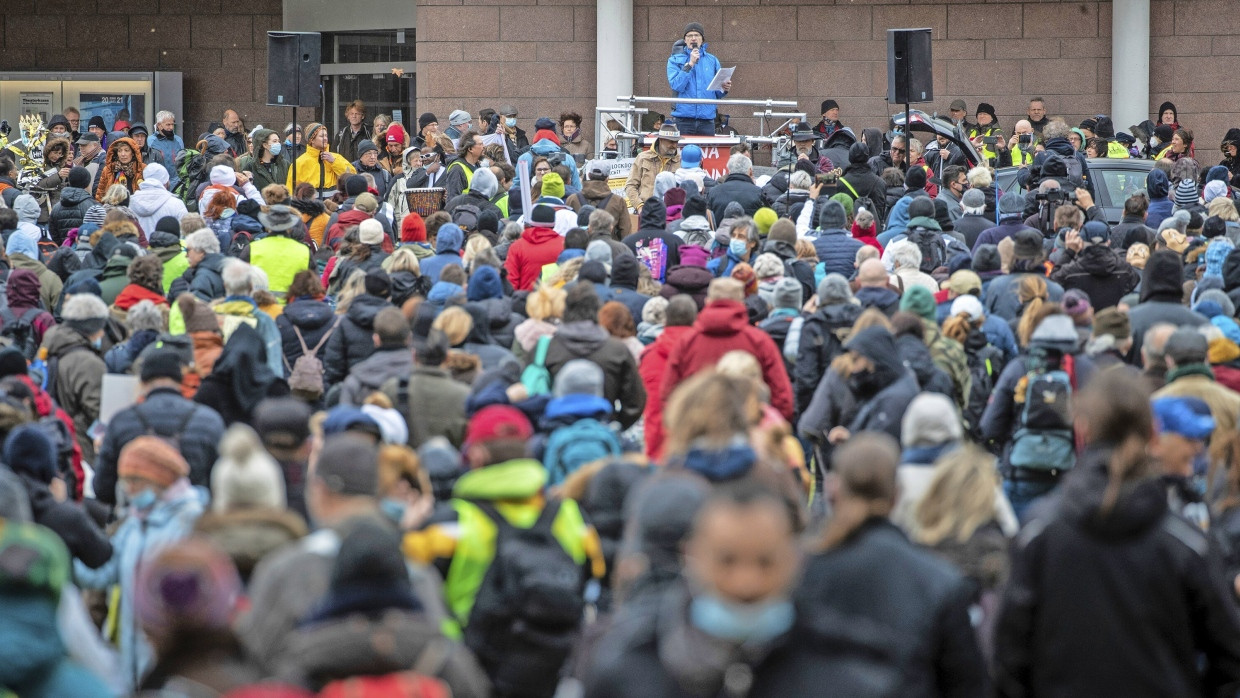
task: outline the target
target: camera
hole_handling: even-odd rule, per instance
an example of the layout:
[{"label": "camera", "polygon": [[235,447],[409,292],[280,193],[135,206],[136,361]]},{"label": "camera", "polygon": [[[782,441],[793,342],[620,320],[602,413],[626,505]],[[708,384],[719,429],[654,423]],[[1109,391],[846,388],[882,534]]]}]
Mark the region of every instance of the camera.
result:
[{"label": "camera", "polygon": [[982,139],[983,144],[988,145],[994,145],[1000,142],[1001,138],[997,136],[984,136]]},{"label": "camera", "polygon": [[1035,194],[1035,200],[1039,202],[1045,202],[1056,205],[1065,203],[1070,201],[1075,202],[1077,197],[1075,192],[1063,189],[1053,189],[1044,193],[1040,192]]},{"label": "camera", "polygon": [[1018,138],[1018,144],[1022,146],[1027,146],[1033,143],[1033,134],[1021,134]]}]

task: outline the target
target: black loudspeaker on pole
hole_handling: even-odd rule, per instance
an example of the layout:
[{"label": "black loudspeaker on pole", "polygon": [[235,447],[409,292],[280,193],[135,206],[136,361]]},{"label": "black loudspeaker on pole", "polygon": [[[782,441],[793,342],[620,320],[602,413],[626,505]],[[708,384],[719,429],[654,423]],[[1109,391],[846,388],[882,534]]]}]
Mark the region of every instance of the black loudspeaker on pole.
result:
[{"label": "black loudspeaker on pole", "polygon": [[933,102],[933,82],[931,40],[931,28],[916,29],[890,29],[887,34],[887,65],[888,87],[887,101],[891,104]]},{"label": "black loudspeaker on pole", "polygon": [[[296,111],[298,106],[317,107],[321,105],[320,73],[321,65],[321,40],[319,32],[286,32],[268,31],[268,106],[283,106],[292,108],[293,131],[290,135],[295,145],[298,126]],[[297,181],[295,156],[292,160],[292,180],[295,188]]]}]

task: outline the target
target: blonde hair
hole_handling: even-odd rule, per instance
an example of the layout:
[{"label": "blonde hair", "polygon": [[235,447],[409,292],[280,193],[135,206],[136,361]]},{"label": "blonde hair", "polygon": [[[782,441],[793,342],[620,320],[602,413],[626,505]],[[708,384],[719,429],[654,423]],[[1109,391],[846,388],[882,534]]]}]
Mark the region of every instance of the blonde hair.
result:
[{"label": "blonde hair", "polygon": [[699,372],[680,384],[670,395],[663,416],[667,441],[664,452],[669,456],[683,455],[700,439],[714,447],[727,446],[737,435],[746,436],[750,425],[746,407],[752,386],[748,381],[725,375],[712,368]]},{"label": "blonde hair", "polygon": [[980,329],[984,321],[984,317],[974,321],[971,315],[966,312],[961,312],[954,316],[948,318],[943,322],[942,329],[943,335],[964,345],[973,329]]},{"label": "blonde hair", "polygon": [[854,336],[863,330],[875,326],[880,326],[894,333],[894,330],[889,318],[881,311],[876,308],[871,307],[862,312],[851,328],[849,337]]},{"label": "blonde hair", "polygon": [[419,455],[406,445],[386,444],[380,447],[378,454],[378,485],[377,492],[381,495],[394,494],[393,490],[403,480],[409,482],[412,487],[415,483],[424,496],[432,496],[432,487],[428,473],[421,466]]},{"label": "blonde hair", "polygon": [[1240,215],[1234,202],[1229,197],[1221,196],[1212,200],[1208,206],[1208,215],[1217,217],[1225,221],[1236,222],[1240,222]]},{"label": "blonde hair", "polygon": [[341,285],[340,289],[337,295],[336,313],[341,315],[347,312],[354,299],[365,292],[365,272],[359,268],[355,268]]},{"label": "blonde hair", "polygon": [[465,342],[473,328],[473,320],[468,312],[458,307],[451,307],[444,310],[432,323],[432,328],[443,332],[447,338],[450,346],[455,347]]},{"label": "blonde hair", "polygon": [[469,268],[476,257],[484,250],[492,249],[492,245],[488,239],[482,235],[475,235],[469,239],[464,248],[462,263],[464,267]]},{"label": "blonde hair", "polygon": [[995,519],[995,504],[999,483],[994,457],[976,446],[969,445],[945,454],[935,464],[931,483],[913,512],[915,524],[913,536],[918,542],[931,546],[947,541],[966,542],[979,528]]},{"label": "blonde hair", "polygon": [[1009,273],[1015,256],[1015,243],[1013,237],[1006,237],[996,245],[1001,261],[1001,270],[1005,273]]},{"label": "blonde hair", "polygon": [[1018,325],[1017,337],[1021,346],[1027,346],[1031,336],[1036,329],[1040,318],[1040,312],[1044,303],[1049,300],[1048,290],[1046,282],[1042,277],[1032,274],[1022,276],[1018,286],[1018,299],[1024,307]]},{"label": "blonde hair", "polygon": [[527,297],[526,310],[529,318],[536,321],[543,321],[551,319],[558,319],[562,317],[565,309],[566,299],[566,293],[563,288],[558,288],[547,285],[541,285]]},{"label": "blonde hair", "polygon": [[734,350],[726,353],[718,360],[715,367],[717,372],[722,375],[749,381],[755,386],[762,402],[769,402],[770,390],[764,380],[761,367],[757,360],[751,353],[740,350]]},{"label": "blonde hair", "polygon": [[390,273],[401,271],[408,271],[420,276],[420,263],[412,247],[404,246],[396,249],[388,258],[384,260],[381,266]]},{"label": "blonde hair", "polygon": [[101,201],[104,205],[116,206],[121,204],[129,199],[130,193],[124,184],[117,183],[108,187]]},{"label": "blonde hair", "polygon": [[544,285],[561,288],[576,279],[585,260],[584,257],[577,257],[559,265],[557,272],[547,280]]},{"label": "blonde hair", "polygon": [[808,262],[812,260],[813,264],[817,264],[818,258],[816,249],[811,241],[807,239],[799,239],[795,247],[798,259]]}]

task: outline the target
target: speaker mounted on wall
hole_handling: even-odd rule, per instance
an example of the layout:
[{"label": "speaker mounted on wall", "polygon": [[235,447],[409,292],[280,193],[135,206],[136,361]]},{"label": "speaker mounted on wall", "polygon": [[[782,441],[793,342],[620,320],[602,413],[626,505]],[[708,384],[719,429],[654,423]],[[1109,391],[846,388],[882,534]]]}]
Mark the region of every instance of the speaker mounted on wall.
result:
[{"label": "speaker mounted on wall", "polygon": [[888,87],[887,102],[893,104],[904,104],[930,102],[934,100],[931,42],[931,29],[927,28],[912,29],[889,29],[887,33],[887,67]]},{"label": "speaker mounted on wall", "polygon": [[321,63],[321,40],[319,32],[294,32],[268,31],[268,105],[288,107],[317,107],[321,105],[320,75]]}]

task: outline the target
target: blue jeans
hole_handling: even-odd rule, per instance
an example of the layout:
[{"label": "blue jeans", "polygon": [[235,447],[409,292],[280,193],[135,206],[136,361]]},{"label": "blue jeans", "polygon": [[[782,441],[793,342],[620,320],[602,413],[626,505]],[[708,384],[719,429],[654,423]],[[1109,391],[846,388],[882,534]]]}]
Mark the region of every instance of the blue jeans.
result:
[{"label": "blue jeans", "polygon": [[1004,479],[1003,484],[1004,491],[1019,521],[1022,526],[1027,523],[1027,511],[1031,505],[1049,493],[1058,485],[1058,481],[1046,480],[1020,480]]},{"label": "blue jeans", "polygon": [[715,135],[714,119],[700,119],[673,117],[672,121],[676,124],[682,136],[687,135],[710,136]]}]

